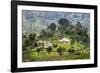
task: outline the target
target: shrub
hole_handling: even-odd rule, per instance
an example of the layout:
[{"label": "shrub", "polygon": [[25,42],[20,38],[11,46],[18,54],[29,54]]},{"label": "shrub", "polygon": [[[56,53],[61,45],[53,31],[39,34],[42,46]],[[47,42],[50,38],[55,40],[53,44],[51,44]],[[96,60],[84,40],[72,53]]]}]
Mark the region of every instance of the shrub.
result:
[{"label": "shrub", "polygon": [[57,49],[57,51],[61,57],[63,54],[63,49],[61,47]]},{"label": "shrub", "polygon": [[49,56],[52,50],[52,47],[50,47],[46,48],[46,49],[49,54]]}]

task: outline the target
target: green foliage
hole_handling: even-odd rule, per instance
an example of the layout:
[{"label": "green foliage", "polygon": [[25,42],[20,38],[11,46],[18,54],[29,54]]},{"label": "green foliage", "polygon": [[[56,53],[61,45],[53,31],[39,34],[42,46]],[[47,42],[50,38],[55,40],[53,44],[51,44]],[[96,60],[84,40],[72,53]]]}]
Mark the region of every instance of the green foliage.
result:
[{"label": "green foliage", "polygon": [[[48,29],[42,29],[40,34],[38,37],[36,33],[32,33],[27,35],[23,34],[23,42],[22,40],[23,46],[22,44],[23,48],[23,59],[24,63],[26,61],[41,61],[58,60],[68,60],[85,59],[89,59],[90,57],[89,45],[90,43],[90,33],[89,33],[87,28],[83,26],[82,25],[80,22],[78,22],[74,25],[71,25],[69,20],[67,20],[66,18],[62,18],[58,20],[58,22],[59,26],[55,26],[57,25],[55,23],[51,23],[47,28]],[[43,45],[39,45],[37,42],[40,41],[46,41],[47,44],[49,40],[50,43],[52,43],[52,47],[50,47],[44,48],[44,42],[43,44],[42,42]],[[69,45],[68,43],[65,43],[58,41],[65,37],[69,39],[70,41]],[[45,45],[47,45],[46,43]],[[57,28],[57,31],[56,29]]]},{"label": "green foliage", "polygon": [[45,35],[47,35],[47,33],[44,29],[43,31],[42,29],[41,34],[40,36]]},{"label": "green foliage", "polygon": [[23,50],[27,50],[29,46],[31,48],[33,45],[33,41],[35,41],[36,34],[34,32],[33,34],[29,34],[26,38],[26,35],[23,34],[23,38],[22,45]]},{"label": "green foliage", "polygon": [[68,20],[65,18],[61,18],[60,20],[59,18],[58,24],[62,25],[63,26],[68,26],[69,24],[69,20]]},{"label": "green foliage", "polygon": [[52,30],[50,31],[55,31],[56,27],[56,24],[55,23],[51,23],[48,27],[48,29]]},{"label": "green foliage", "polygon": [[71,48],[67,51],[71,54],[74,54],[75,52],[76,51],[72,48]]},{"label": "green foliage", "polygon": [[46,48],[46,49],[50,56],[50,54],[51,50],[52,52],[52,47],[50,47]]},{"label": "green foliage", "polygon": [[62,54],[63,50],[61,47],[57,49],[57,53],[58,52],[61,57],[63,53]]},{"label": "green foliage", "polygon": [[36,34],[34,33],[30,34],[29,35],[29,40],[31,41],[35,40]]}]

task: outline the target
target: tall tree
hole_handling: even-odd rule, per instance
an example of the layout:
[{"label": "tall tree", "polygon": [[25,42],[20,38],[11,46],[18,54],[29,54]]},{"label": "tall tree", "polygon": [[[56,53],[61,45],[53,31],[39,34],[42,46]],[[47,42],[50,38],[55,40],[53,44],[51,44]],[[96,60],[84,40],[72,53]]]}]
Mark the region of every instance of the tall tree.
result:
[{"label": "tall tree", "polygon": [[51,23],[48,27],[48,29],[53,30],[51,31],[55,31],[56,27],[56,24],[55,23]]},{"label": "tall tree", "polygon": [[69,20],[65,18],[60,18],[62,19],[58,20],[58,24],[65,26],[68,26],[70,22],[69,21]]},{"label": "tall tree", "polygon": [[69,23],[70,23],[68,19],[64,18],[62,18],[58,20],[58,24],[59,24],[58,30],[63,34],[66,30],[67,27],[68,29]]}]

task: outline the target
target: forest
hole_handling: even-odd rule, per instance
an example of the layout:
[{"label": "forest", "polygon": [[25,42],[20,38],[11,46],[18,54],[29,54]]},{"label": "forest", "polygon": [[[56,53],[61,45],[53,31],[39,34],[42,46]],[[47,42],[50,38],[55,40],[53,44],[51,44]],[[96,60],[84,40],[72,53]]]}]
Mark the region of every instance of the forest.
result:
[{"label": "forest", "polygon": [[53,22],[48,25],[47,28],[43,29],[38,33],[40,34],[37,34],[37,33],[33,31],[30,33],[24,34],[26,33],[22,33],[22,61],[25,62],[44,61],[53,61],[70,60],[76,60],[89,59],[90,57],[90,33],[88,29],[89,28],[84,27],[80,21],[76,21],[78,22],[74,24],[76,25],[72,25],[72,22],[66,18],[61,18],[56,22],[58,23]]}]

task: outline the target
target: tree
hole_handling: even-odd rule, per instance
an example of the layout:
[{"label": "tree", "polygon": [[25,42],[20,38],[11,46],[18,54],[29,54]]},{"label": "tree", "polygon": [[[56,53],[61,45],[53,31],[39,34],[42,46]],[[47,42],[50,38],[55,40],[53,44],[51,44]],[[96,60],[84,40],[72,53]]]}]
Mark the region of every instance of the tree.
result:
[{"label": "tree", "polygon": [[48,27],[48,29],[53,30],[51,31],[55,31],[56,27],[56,24],[55,23],[51,23]]},{"label": "tree", "polygon": [[34,33],[30,34],[29,35],[29,40],[31,41],[35,40],[36,34]]},{"label": "tree", "polygon": [[43,29],[42,31],[41,29],[41,33],[40,36],[48,35],[47,34],[47,32]]},{"label": "tree", "polygon": [[83,27],[81,23],[82,22],[77,22],[74,26],[73,24],[74,28],[71,29],[71,33],[73,37],[74,36],[73,38],[77,40],[75,41],[79,41],[82,40]]},{"label": "tree", "polygon": [[68,22],[70,21],[65,18],[60,18],[62,19],[58,20],[58,24],[65,26],[68,26],[70,22]]},{"label": "tree", "polygon": [[41,48],[40,48],[36,49],[36,50],[38,54],[38,58],[39,56],[39,54],[41,50]]},{"label": "tree", "polygon": [[71,40],[71,44],[74,44],[75,42],[74,36],[70,36]]},{"label": "tree", "polygon": [[86,27],[82,26],[81,22],[77,22],[75,26],[75,28],[73,32],[77,35],[75,35],[76,40],[85,45],[86,46],[90,45],[89,44],[89,40],[90,42],[88,34],[88,29]]},{"label": "tree", "polygon": [[52,50],[52,47],[50,47],[46,48],[46,49],[49,54],[49,56]]},{"label": "tree", "polygon": [[68,22],[70,21],[65,18],[62,18],[58,20],[58,25],[59,23],[58,30],[59,31],[61,32],[59,33],[65,34],[65,32],[68,27],[70,22]]},{"label": "tree", "polygon": [[36,35],[34,32],[33,34],[29,34],[29,38],[30,46],[32,46],[34,41],[35,41]]},{"label": "tree", "polygon": [[23,50],[27,50],[27,48],[30,44],[29,40],[27,39],[28,38],[24,39],[22,46]]},{"label": "tree", "polygon": [[63,54],[63,49],[61,47],[57,49],[57,51],[61,57]]},{"label": "tree", "polygon": [[53,47],[56,48],[57,47],[57,43],[53,43]]},{"label": "tree", "polygon": [[77,35],[81,35],[82,29],[82,24],[79,22],[77,22],[75,26],[75,32]]},{"label": "tree", "polygon": [[71,54],[74,54],[75,52],[74,48],[71,48],[67,51]]},{"label": "tree", "polygon": [[38,52],[38,56],[39,58],[39,54],[43,49],[43,47],[38,47],[36,50],[37,54]]},{"label": "tree", "polygon": [[76,25],[79,27],[83,27],[82,26],[81,22],[78,21]]},{"label": "tree", "polygon": [[22,37],[22,46],[23,50],[27,50],[27,38],[25,34],[23,34]]},{"label": "tree", "polygon": [[36,41],[34,41],[34,46],[37,47],[38,47],[38,45]]}]

